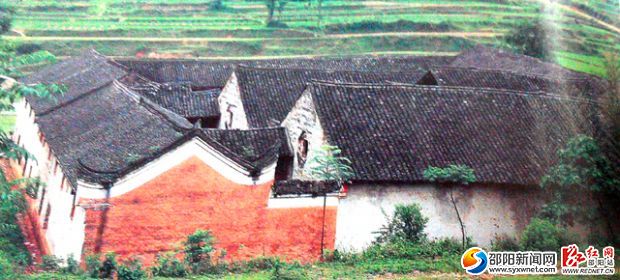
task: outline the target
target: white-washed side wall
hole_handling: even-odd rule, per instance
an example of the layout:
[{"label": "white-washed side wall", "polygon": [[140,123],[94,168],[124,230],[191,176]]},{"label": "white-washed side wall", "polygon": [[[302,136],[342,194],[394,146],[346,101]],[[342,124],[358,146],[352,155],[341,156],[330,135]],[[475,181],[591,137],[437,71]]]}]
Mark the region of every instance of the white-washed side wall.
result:
[{"label": "white-washed side wall", "polygon": [[[247,119],[241,98],[238,82],[238,80],[235,73],[233,72],[223,89],[218,98],[219,109],[221,115],[218,128],[223,129],[248,129],[248,123]],[[230,121],[231,117],[232,112],[232,122]]]},{"label": "white-washed side wall", "polygon": [[289,139],[294,151],[295,156],[294,161],[293,178],[298,179],[302,179],[306,177],[304,173],[304,168],[300,168],[299,163],[299,157],[298,153],[299,149],[299,138],[303,131],[306,133],[306,139],[309,144],[307,159],[310,159],[313,155],[313,151],[319,148],[326,143],[323,130],[321,125],[312,99],[312,95],[308,93],[304,93],[298,100],[293,108],[282,123],[281,126],[286,127],[288,132]]},{"label": "white-washed side wall", "polygon": [[[336,240],[336,249],[347,251],[361,251],[374,241],[378,232],[392,214],[396,205],[403,204],[418,203],[421,207],[423,215],[429,218],[425,231],[430,239],[450,237],[461,240],[461,229],[454,209],[450,200],[448,187],[438,187],[434,185],[410,185],[406,186],[392,185],[354,185],[349,187],[347,197],[340,200],[337,217]],[[474,242],[482,246],[488,246],[496,236],[508,235],[513,237],[522,230],[538,206],[534,188],[525,188],[520,189],[471,185],[454,188],[454,196],[457,201],[457,206],[465,225],[466,236],[472,237]]]},{"label": "white-washed side wall", "polygon": [[81,253],[81,247],[84,231],[84,213],[78,209],[72,214],[74,197],[71,193],[71,187],[60,166],[45,140],[45,135],[42,135],[36,122],[36,115],[28,103],[23,99],[15,104],[16,114],[16,126],[13,137],[14,142],[19,140],[21,145],[36,158],[28,161],[23,176],[40,177],[42,184],[37,193],[37,198],[34,203],[34,207],[39,213],[39,222],[41,226],[47,226],[44,230],[44,236],[53,254],[66,260],[70,255],[79,260]]}]

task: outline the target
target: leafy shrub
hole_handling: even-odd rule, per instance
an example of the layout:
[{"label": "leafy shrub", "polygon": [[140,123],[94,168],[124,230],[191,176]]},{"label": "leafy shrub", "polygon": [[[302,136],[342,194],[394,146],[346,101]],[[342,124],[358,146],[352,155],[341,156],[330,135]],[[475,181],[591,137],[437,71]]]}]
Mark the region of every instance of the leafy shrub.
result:
[{"label": "leafy shrub", "polygon": [[205,230],[198,230],[189,236],[184,244],[185,260],[193,272],[198,274],[208,272],[212,269],[211,256],[214,250],[214,246],[215,239],[209,231]]},{"label": "leafy shrub", "polygon": [[51,272],[55,272],[60,270],[61,269],[62,259],[59,258],[53,255],[44,255],[40,264],[39,263],[39,268],[44,271]]},{"label": "leafy shrub", "polygon": [[154,276],[169,277],[184,277],[188,275],[188,270],[185,264],[175,257],[174,253],[168,253],[157,256],[157,260],[155,265],[151,267],[151,271]]},{"label": "leafy shrub", "polygon": [[453,239],[446,238],[437,240],[420,242],[396,241],[383,244],[374,244],[362,253],[361,258],[370,260],[391,259],[416,259],[422,257],[438,257],[450,255],[457,255],[462,253],[462,247],[460,243]]},{"label": "leafy shrub", "polygon": [[495,251],[518,251],[521,249],[520,245],[515,238],[510,237],[505,235],[503,236],[496,236],[494,240],[492,241],[491,246],[492,250]]},{"label": "leafy shrub", "polygon": [[419,243],[425,240],[426,236],[423,231],[429,219],[423,216],[419,205],[414,203],[415,204],[403,205],[396,205],[394,213],[392,217],[388,222],[388,223],[382,230],[376,241],[380,243],[402,241],[414,243]]},{"label": "leafy shrub", "polygon": [[15,268],[11,262],[9,257],[2,251],[0,251],[0,279],[15,279],[17,275],[15,269]]},{"label": "leafy shrub", "polygon": [[66,266],[60,268],[60,272],[67,274],[71,274],[76,275],[82,274],[83,272],[78,261],[77,262],[73,256],[71,254],[67,260]]},{"label": "leafy shrub", "polygon": [[270,279],[275,280],[293,280],[308,279],[308,275],[302,267],[298,265],[289,265],[283,262],[276,258]]},{"label": "leafy shrub", "polygon": [[17,225],[15,215],[10,211],[0,211],[0,237],[0,251],[2,251],[5,257],[13,264],[17,266],[28,266],[31,262],[31,256],[24,244],[25,240],[23,235],[20,229]]},{"label": "leafy shrub", "polygon": [[86,258],[87,273],[90,277],[95,278],[112,278],[117,268],[116,254],[112,252],[107,253],[102,262],[100,254],[91,255]]},{"label": "leafy shrub", "polygon": [[96,255],[90,255],[86,257],[86,268],[88,276],[95,278],[99,277],[99,271],[102,265],[101,258],[102,257],[98,254],[94,254]]},{"label": "leafy shrub", "polygon": [[118,266],[117,272],[117,276],[118,280],[137,280],[146,278],[146,273],[142,268],[142,264],[139,260],[131,259]]},{"label": "leafy shrub", "polygon": [[522,233],[521,242],[521,246],[524,250],[545,251],[557,251],[562,244],[562,230],[547,219],[533,218],[528,226],[524,230]]},{"label": "leafy shrub", "polygon": [[110,252],[105,255],[105,257],[99,270],[99,274],[100,278],[111,278],[116,270],[118,264],[116,260],[116,254],[112,252]]}]

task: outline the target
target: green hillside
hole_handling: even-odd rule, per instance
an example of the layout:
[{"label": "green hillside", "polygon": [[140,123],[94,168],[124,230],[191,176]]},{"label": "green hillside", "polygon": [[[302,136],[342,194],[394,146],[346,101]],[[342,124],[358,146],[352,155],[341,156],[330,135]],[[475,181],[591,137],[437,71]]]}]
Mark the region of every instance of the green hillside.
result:
[{"label": "green hillside", "polygon": [[263,1],[223,1],[224,8],[219,10],[210,9],[209,0],[69,0],[64,1],[23,1],[13,4],[17,11],[12,32],[6,37],[14,41],[39,43],[59,55],[70,55],[84,48],[92,47],[107,55],[129,56],[145,50],[162,54],[189,56],[218,57],[321,55],[388,53],[430,55],[452,54],[477,43],[500,44],[505,33],[515,26],[542,16],[547,20],[554,36],[550,38],[554,43],[558,62],[568,67],[594,73],[601,74],[599,57],[603,52],[620,51],[620,9],[616,0],[562,0],[558,5],[546,0],[532,1],[491,0],[464,1],[444,0],[326,1],[322,3],[320,27],[317,1],[288,1],[281,12],[276,11],[274,17],[281,25],[277,28],[266,27],[267,10]]}]

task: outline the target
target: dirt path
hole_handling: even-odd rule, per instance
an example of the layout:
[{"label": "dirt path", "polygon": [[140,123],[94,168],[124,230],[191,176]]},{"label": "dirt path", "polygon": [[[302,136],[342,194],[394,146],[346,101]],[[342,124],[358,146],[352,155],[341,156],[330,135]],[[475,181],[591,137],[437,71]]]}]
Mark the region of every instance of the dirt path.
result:
[{"label": "dirt path", "polygon": [[2,37],[9,40],[28,41],[118,41],[141,42],[167,42],[190,43],[227,42],[248,42],[271,41],[276,41],[280,40],[287,41],[293,41],[317,39],[365,38],[366,37],[383,37],[387,36],[404,37],[467,37],[486,38],[503,36],[503,33],[495,32],[380,32],[376,33],[360,33],[338,34],[331,34],[314,37],[268,38],[270,37],[249,37],[243,38],[215,37],[203,38],[195,37],[191,38],[187,37],[181,38],[142,37],[100,37],[78,36],[5,36]]}]

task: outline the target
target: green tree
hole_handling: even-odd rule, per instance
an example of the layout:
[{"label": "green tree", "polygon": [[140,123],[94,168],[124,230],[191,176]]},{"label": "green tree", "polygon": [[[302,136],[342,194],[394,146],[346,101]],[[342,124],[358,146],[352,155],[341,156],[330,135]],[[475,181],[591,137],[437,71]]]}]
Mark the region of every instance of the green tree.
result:
[{"label": "green tree", "polygon": [[466,244],[465,226],[457,206],[457,203],[454,197],[454,185],[467,185],[476,181],[476,177],[473,169],[465,165],[456,165],[452,164],[444,168],[431,166],[426,169],[423,174],[424,178],[429,181],[438,183],[441,185],[448,186],[450,199],[458,219],[460,225],[462,236],[462,247],[465,248]]},{"label": "green tree", "polygon": [[[26,66],[55,60],[55,56],[45,51],[17,55],[15,45],[0,38],[0,111],[12,111],[14,102],[28,95],[43,97],[50,97],[55,94],[61,94],[66,88],[55,84],[39,84],[27,85],[16,81],[24,74],[19,70]],[[21,190],[13,187],[22,186],[28,195],[35,196],[37,186],[41,185],[38,179],[27,179],[9,180],[3,170],[0,168],[0,229],[8,230],[15,227],[13,221],[15,214],[25,209],[25,202]],[[30,153],[12,141],[9,134],[0,131],[0,160],[13,160],[24,159],[36,160]],[[12,10],[0,6],[0,24],[2,28],[0,34],[7,31],[10,27],[10,21]],[[8,23],[4,22],[8,19]]]},{"label": "green tree", "polygon": [[589,136],[579,135],[569,140],[565,147],[557,151],[558,161],[554,166],[550,167],[542,178],[540,184],[542,188],[549,191],[552,195],[552,199],[542,207],[542,215],[559,224],[567,225],[567,221],[571,221],[573,217],[586,214],[586,219],[590,220],[592,206],[572,201],[592,194],[598,206],[593,208],[598,211],[602,219],[606,221],[609,236],[615,241],[615,235],[610,217],[605,205],[605,198],[617,197],[620,190],[620,182],[610,160],[605,155],[595,140]]},{"label": "green tree", "polygon": [[[323,145],[321,148],[313,151],[313,155],[307,163],[308,174],[314,179],[330,181],[335,181],[340,187],[345,182],[351,179],[355,175],[351,166],[351,161],[347,158],[341,155],[342,151],[337,146]],[[323,190],[323,209],[322,218],[321,241],[321,257],[325,256],[324,255],[325,220],[326,212],[327,191]]]},{"label": "green tree", "polygon": [[345,157],[341,156],[342,151],[337,146],[323,145],[321,148],[313,151],[313,156],[307,163],[307,171],[309,176],[315,179],[330,181],[335,181],[341,184],[353,177],[354,173],[351,167],[351,161]]},{"label": "green tree", "polygon": [[505,42],[516,51],[523,54],[545,60],[547,60],[551,58],[550,52],[551,50],[549,41],[544,23],[541,19],[534,19],[534,20],[523,23],[517,26],[508,33],[505,38]]}]

